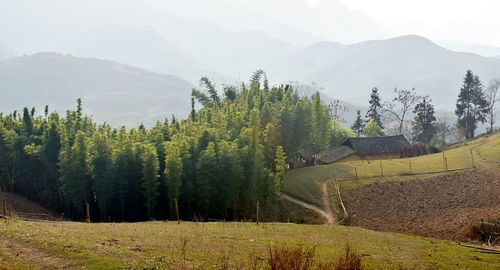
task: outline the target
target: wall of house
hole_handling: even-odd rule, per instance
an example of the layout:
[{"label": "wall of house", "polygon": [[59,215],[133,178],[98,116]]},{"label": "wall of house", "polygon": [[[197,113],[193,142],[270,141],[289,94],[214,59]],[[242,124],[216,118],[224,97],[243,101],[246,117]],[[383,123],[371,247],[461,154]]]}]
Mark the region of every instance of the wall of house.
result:
[{"label": "wall of house", "polygon": [[338,161],[336,162],[344,162],[362,160],[375,160],[394,159],[399,159],[400,157],[400,153],[398,152],[396,153],[385,153],[381,154],[365,155],[353,154]]}]

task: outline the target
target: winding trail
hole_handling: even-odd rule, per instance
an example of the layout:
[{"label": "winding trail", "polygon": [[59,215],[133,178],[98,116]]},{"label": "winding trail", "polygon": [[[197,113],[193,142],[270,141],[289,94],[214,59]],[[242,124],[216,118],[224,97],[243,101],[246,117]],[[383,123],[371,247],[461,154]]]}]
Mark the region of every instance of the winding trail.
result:
[{"label": "winding trail", "polygon": [[325,208],[323,209],[313,204],[308,203],[284,193],[282,197],[289,201],[300,205],[306,208],[316,212],[323,216],[327,220],[327,224],[333,225],[338,221],[332,210],[330,200],[330,195],[329,197],[327,182],[323,182],[321,186],[321,191],[322,193],[321,197],[323,204]]}]

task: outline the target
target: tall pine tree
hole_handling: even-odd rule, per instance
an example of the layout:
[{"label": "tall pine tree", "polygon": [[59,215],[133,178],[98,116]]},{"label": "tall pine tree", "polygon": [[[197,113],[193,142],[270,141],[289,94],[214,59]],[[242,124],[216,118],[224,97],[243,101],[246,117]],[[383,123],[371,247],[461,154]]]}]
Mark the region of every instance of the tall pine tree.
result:
[{"label": "tall pine tree", "polygon": [[484,92],[479,77],[474,75],[472,71],[468,70],[465,75],[463,84],[460,90],[456,106],[455,114],[458,116],[458,126],[464,130],[464,134],[467,139],[470,139],[474,138],[475,131],[478,123],[484,123],[489,112],[488,102],[486,101]]},{"label": "tall pine tree", "polygon": [[366,115],[367,121],[372,120],[376,122],[378,126],[382,129],[384,128],[382,123],[381,108],[382,110],[381,100],[378,91],[378,87],[373,87],[372,90],[370,97],[369,103],[370,105]]},{"label": "tall pine tree", "polygon": [[426,144],[430,142],[434,137],[436,133],[436,118],[434,115],[434,107],[431,103],[431,101],[428,97],[424,97],[415,107],[413,112],[417,115],[414,118],[414,122],[413,127],[415,136],[414,140]]}]

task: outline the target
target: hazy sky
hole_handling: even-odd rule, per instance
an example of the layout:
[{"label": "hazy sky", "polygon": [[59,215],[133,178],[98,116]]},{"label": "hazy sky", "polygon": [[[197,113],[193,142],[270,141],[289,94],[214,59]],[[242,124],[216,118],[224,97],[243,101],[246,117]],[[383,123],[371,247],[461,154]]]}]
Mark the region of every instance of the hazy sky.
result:
[{"label": "hazy sky", "polygon": [[[301,45],[324,39],[345,43],[353,43],[373,39],[382,39],[402,35],[415,34],[424,36],[435,41],[444,41],[448,40],[500,46],[500,20],[496,18],[500,10],[500,1],[491,0],[313,0],[123,0],[0,0],[0,43],[18,45],[12,39],[26,39],[32,35],[40,35],[40,26],[49,21],[53,25],[42,30],[50,29],[55,37],[58,33],[51,28],[71,28],[75,25],[86,25],[100,22],[139,26],[156,26],[162,23],[162,14],[170,14],[186,18],[203,20],[214,23],[227,30],[259,30],[279,39]],[[293,29],[302,30],[302,34]]]},{"label": "hazy sky", "polygon": [[[403,34],[412,33],[422,35],[435,40],[453,40],[487,44],[500,46],[500,21],[498,16],[500,9],[500,1],[492,0],[421,0],[417,1],[411,0],[341,0],[343,4],[353,10],[359,10],[381,23],[383,27],[396,34]],[[309,0],[310,4],[314,6],[322,0]]]}]

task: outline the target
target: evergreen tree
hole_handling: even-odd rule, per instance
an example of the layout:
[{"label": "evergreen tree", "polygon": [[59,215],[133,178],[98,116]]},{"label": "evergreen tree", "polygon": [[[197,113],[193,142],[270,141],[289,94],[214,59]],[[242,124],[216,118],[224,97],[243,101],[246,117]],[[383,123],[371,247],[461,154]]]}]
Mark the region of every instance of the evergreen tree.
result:
[{"label": "evergreen tree", "polygon": [[378,87],[373,87],[372,90],[370,97],[369,103],[370,105],[366,115],[367,121],[372,120],[376,122],[378,126],[382,129],[384,128],[382,122],[382,117],[380,113],[381,109],[382,109],[381,100],[378,91]]},{"label": "evergreen tree", "polygon": [[26,106],[23,110],[23,115],[24,131],[26,132],[26,136],[29,137],[31,134],[32,136],[34,126],[33,117],[30,113],[27,107]]},{"label": "evergreen tree", "polygon": [[468,70],[465,75],[463,84],[457,101],[455,113],[458,117],[458,126],[464,129],[466,138],[469,139],[474,138],[474,134],[478,123],[484,123],[489,112],[489,107],[485,97],[479,77],[475,76],[471,70]]},{"label": "evergreen tree", "polygon": [[351,128],[359,138],[360,134],[361,135],[364,125],[363,121],[361,117],[361,111],[359,110],[357,110],[357,114],[356,119]]},{"label": "evergreen tree", "polygon": [[413,127],[415,136],[414,140],[423,143],[429,143],[433,139],[436,134],[436,118],[434,115],[434,106],[430,102],[432,101],[425,96],[415,107],[414,111],[413,111],[416,115],[414,119]]}]

